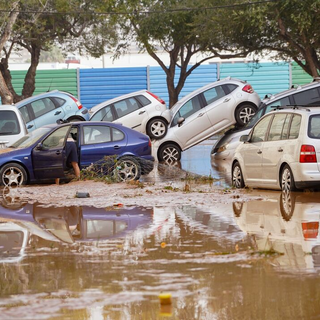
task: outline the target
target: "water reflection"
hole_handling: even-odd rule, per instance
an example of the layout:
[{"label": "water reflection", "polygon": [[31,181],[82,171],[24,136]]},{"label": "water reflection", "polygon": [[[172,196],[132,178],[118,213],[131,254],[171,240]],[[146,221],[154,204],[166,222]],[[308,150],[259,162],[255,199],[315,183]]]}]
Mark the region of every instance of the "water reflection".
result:
[{"label": "water reflection", "polygon": [[234,203],[233,208],[237,223],[241,229],[252,236],[256,249],[265,252],[274,252],[280,253],[273,261],[274,265],[279,267],[297,271],[307,269],[311,271],[319,267],[319,247],[320,243],[319,234],[320,204],[320,199],[318,193],[300,193],[278,192],[271,193],[267,193],[269,199],[266,201],[255,201]]},{"label": "water reflection", "polygon": [[[166,315],[174,319],[251,319],[316,318],[320,313],[320,307],[316,302],[310,309],[310,301],[318,301],[320,294],[318,283],[319,252],[318,235],[320,209],[317,194],[283,194],[276,192],[260,192],[268,200],[220,204],[208,208],[189,205],[174,207],[121,207],[96,208],[87,206],[58,208],[34,204],[23,203],[0,207],[0,271],[0,311],[3,318],[23,319],[26,313],[30,318],[107,319],[160,319]],[[158,296],[162,292],[171,292],[173,304],[166,308],[160,305]],[[275,255],[260,255],[269,251],[277,251]]]}]

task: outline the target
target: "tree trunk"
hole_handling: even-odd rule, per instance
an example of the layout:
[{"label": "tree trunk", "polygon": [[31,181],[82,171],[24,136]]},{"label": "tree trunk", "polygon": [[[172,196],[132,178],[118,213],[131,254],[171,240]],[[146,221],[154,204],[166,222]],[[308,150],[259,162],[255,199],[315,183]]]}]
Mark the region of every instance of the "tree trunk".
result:
[{"label": "tree trunk", "polygon": [[35,80],[37,67],[39,63],[40,55],[40,53],[41,49],[39,44],[33,43],[31,47],[30,53],[31,55],[31,63],[27,73],[25,77],[25,80],[22,92],[22,99],[32,96],[33,93],[35,89]]}]

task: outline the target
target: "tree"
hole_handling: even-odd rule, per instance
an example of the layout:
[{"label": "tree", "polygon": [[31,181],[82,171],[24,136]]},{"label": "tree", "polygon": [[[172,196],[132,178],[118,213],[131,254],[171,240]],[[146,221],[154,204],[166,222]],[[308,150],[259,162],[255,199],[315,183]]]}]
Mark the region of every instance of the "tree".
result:
[{"label": "tree", "polygon": [[[241,1],[229,1],[229,6],[215,11],[211,10],[203,11],[198,17],[196,23],[198,31],[205,31],[206,37],[210,38],[210,28],[214,27],[218,20],[221,27],[225,30],[224,35],[232,41],[237,48],[246,48],[249,50],[263,55],[273,53],[276,59],[287,60],[294,60],[305,72],[314,77],[319,77],[320,63],[319,57],[320,49],[320,1],[316,0],[289,0],[269,1],[254,3],[243,0]],[[220,19],[218,14],[222,9],[229,20],[224,21]],[[208,7],[212,1],[205,0]],[[206,29],[202,29],[205,23]]]},{"label": "tree", "polygon": [[[0,86],[0,94],[4,103],[9,103],[16,102],[27,97],[31,96],[35,89],[35,80],[36,72],[40,59],[40,55],[42,51],[47,51],[54,46],[59,46],[72,52],[75,50],[88,53],[96,57],[100,56],[104,53],[105,47],[114,34],[110,28],[108,22],[102,16],[96,15],[96,9],[100,7],[101,0],[48,0],[40,2],[35,0],[25,0],[18,2],[19,7],[13,12],[19,14],[12,28],[12,35],[7,42],[3,52],[4,54],[0,64],[3,80]],[[31,59],[30,66],[26,74],[21,96],[14,91],[11,81],[11,76],[8,63],[12,51],[22,47],[27,50],[30,54]],[[108,37],[102,37],[100,36],[108,30]],[[5,92],[10,92],[10,96],[4,95]],[[7,90],[1,90],[1,87],[7,87]]]},{"label": "tree", "polygon": [[[179,0],[165,0],[161,1],[153,0],[146,0],[142,2],[135,0],[114,0],[114,7],[119,14],[117,18],[120,32],[120,41],[116,49],[116,56],[125,52],[130,44],[136,43],[139,47],[141,51],[146,51],[161,67],[165,71],[169,97],[169,107],[172,107],[177,101],[180,93],[188,76],[199,66],[206,61],[215,57],[225,58],[240,57],[245,57],[250,51],[244,47],[240,48],[235,48],[221,32],[220,26],[212,26],[210,37],[204,37],[198,31],[198,26],[196,22],[201,12],[201,0],[192,3],[194,7],[190,11],[187,6],[188,2]],[[167,53],[170,61],[167,66],[158,53],[163,51]],[[190,67],[190,62],[193,56],[198,56],[198,61]],[[180,68],[179,78],[175,80],[176,68]],[[211,0],[211,5],[221,2],[217,0]]]}]

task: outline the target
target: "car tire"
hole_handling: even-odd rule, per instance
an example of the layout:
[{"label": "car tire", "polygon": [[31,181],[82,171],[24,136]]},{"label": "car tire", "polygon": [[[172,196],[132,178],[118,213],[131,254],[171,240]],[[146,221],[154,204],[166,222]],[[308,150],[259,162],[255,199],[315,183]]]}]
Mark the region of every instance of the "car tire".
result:
[{"label": "car tire", "polygon": [[158,154],[158,158],[160,162],[166,162],[167,164],[171,164],[175,162],[180,161],[181,157],[181,152],[180,148],[176,145],[171,143],[167,144],[166,144],[161,147],[160,148]]},{"label": "car tire", "polygon": [[72,117],[68,119],[67,118],[67,122],[70,122],[68,123],[72,122],[85,121],[85,119],[81,117]]},{"label": "car tire", "polygon": [[20,165],[16,163],[8,163],[1,168],[0,173],[0,185],[7,186],[14,186],[25,185],[27,182],[27,173],[25,169]]},{"label": "car tire", "polygon": [[152,139],[158,140],[162,138],[166,135],[168,129],[168,125],[166,121],[164,119],[156,118],[154,119],[152,119],[148,122],[146,131],[148,136]]},{"label": "car tire", "polygon": [[280,211],[282,216],[285,221],[290,221],[293,215],[295,206],[295,197],[291,192],[285,191],[283,192],[281,192],[280,199]]},{"label": "car tire", "polygon": [[241,168],[238,162],[235,162],[232,169],[232,186],[239,189],[242,188],[244,188],[245,185]]},{"label": "car tire", "polygon": [[257,110],[258,109],[254,106],[250,104],[244,104],[238,107],[237,107],[235,115],[236,121],[239,126],[242,127],[250,121],[251,119],[255,114]]},{"label": "car tire", "polygon": [[289,191],[293,191],[297,188],[295,188],[295,183],[294,179],[293,174],[289,166],[287,164],[282,168],[280,178],[280,184],[281,190],[285,192]]},{"label": "car tire", "polygon": [[118,181],[127,181],[138,180],[141,176],[141,167],[138,161],[133,157],[122,157],[116,161],[114,172],[115,176]]}]

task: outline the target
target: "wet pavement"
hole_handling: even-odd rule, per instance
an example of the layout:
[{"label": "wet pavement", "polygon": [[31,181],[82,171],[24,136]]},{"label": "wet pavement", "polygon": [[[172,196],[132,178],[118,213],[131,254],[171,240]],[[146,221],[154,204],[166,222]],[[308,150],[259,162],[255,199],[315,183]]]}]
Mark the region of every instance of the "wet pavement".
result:
[{"label": "wet pavement", "polygon": [[[247,202],[219,203],[205,210],[189,205],[158,207],[133,207],[119,206],[100,208],[86,206],[60,207],[45,206],[38,203],[32,204],[15,201],[0,189],[0,259],[1,276],[0,281],[0,319],[214,319],[318,319],[320,315],[320,244],[319,235],[320,201],[319,193],[294,193],[288,194],[260,190],[250,192],[261,195],[261,199]],[[227,178],[213,168],[205,147],[195,150],[198,156],[193,161],[193,151],[183,154],[180,168],[200,174],[210,174],[227,185]],[[192,162],[198,163],[194,170]],[[166,298],[160,299],[164,293]]]}]

